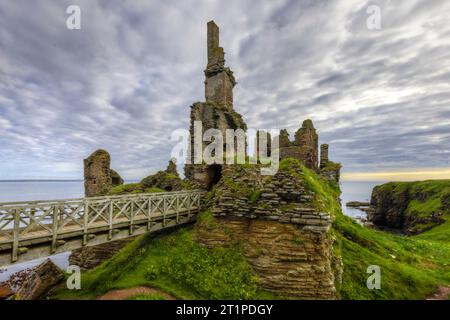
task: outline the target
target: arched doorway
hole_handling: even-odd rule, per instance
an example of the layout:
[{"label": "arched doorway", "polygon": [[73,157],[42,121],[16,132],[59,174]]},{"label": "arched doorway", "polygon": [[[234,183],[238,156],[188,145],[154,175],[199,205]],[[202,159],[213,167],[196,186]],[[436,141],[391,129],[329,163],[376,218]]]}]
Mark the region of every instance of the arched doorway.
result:
[{"label": "arched doorway", "polygon": [[219,182],[222,177],[222,166],[217,164],[213,164],[213,165],[208,166],[207,171],[207,176],[206,185],[208,190],[211,190],[213,186]]}]

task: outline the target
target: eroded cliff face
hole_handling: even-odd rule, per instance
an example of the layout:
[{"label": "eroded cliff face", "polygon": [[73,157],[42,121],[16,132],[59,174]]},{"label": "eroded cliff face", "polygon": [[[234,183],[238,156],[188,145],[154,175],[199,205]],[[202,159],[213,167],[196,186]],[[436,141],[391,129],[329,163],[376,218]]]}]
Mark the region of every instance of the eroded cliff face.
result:
[{"label": "eroded cliff face", "polygon": [[407,234],[418,234],[430,229],[444,222],[446,217],[450,212],[450,207],[447,202],[450,197],[450,181],[442,180],[434,181],[412,182],[392,182],[378,186],[373,189],[371,200],[371,205],[373,209],[368,213],[368,220],[372,222],[375,226],[397,229]]},{"label": "eroded cliff face", "polygon": [[222,169],[223,177],[213,190],[209,201],[210,213],[200,218],[197,227],[198,242],[210,248],[231,246],[235,241],[242,243],[245,255],[260,280],[260,287],[285,297],[298,297],[312,299],[335,299],[338,295],[336,287],[341,282],[342,262],[333,249],[335,240],[330,230],[332,218],[330,213],[323,210],[320,205],[321,200],[306,182],[306,177],[298,161],[292,159],[293,165],[282,168],[274,177],[259,176],[259,169],[254,167],[226,166]]},{"label": "eroded cliff face", "polygon": [[333,257],[333,239],[324,233],[304,230],[293,224],[273,221],[244,218],[217,218],[212,222],[197,225],[198,242],[210,248],[215,247],[229,246],[235,241],[241,241],[244,246],[244,254],[259,278],[261,288],[275,293],[282,296],[315,299],[336,299],[335,276],[335,264],[341,263]]}]

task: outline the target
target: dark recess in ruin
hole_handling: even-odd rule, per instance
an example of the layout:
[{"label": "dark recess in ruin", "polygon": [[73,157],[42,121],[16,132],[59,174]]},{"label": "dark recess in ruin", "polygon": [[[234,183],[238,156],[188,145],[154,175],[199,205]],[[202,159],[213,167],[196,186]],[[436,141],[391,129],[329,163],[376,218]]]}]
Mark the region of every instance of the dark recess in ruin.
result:
[{"label": "dark recess in ruin", "polygon": [[217,164],[212,164],[214,165],[210,165],[207,170],[207,189],[209,190],[213,189],[211,188],[218,183],[222,177],[222,166]]}]

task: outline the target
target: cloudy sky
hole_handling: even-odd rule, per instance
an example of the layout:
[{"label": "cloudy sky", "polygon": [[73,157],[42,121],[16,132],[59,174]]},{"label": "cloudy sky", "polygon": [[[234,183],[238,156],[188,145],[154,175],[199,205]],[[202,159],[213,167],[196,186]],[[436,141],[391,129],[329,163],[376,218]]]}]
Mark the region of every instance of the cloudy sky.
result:
[{"label": "cloudy sky", "polygon": [[[172,130],[188,127],[190,104],[203,100],[203,73],[206,63],[206,22],[213,18],[221,29],[221,45],[225,48],[227,64],[235,73],[238,83],[235,89],[235,108],[252,128],[286,128],[293,133],[306,117],[313,119],[322,143],[330,143],[330,158],[343,163],[345,173],[415,172],[434,174],[437,178],[450,173],[450,2],[439,0],[360,1],[356,0],[203,1],[197,0],[162,1],[84,0],[2,0],[0,7],[0,179],[59,178],[82,178],[82,159],[100,147],[111,152],[113,167],[127,179],[140,178],[165,166],[174,143],[169,140]],[[81,7],[81,30],[68,30],[66,9],[71,3]],[[381,30],[367,28],[368,5],[377,5],[381,10]]]}]

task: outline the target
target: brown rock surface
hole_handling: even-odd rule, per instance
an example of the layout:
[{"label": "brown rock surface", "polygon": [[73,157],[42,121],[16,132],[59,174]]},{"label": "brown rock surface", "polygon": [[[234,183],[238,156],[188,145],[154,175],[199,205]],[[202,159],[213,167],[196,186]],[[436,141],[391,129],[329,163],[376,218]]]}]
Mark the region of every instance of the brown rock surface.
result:
[{"label": "brown rock surface", "polygon": [[158,188],[167,191],[178,191],[183,189],[184,185],[177,171],[176,165],[174,161],[170,159],[168,166],[165,171],[159,171],[156,173],[148,176],[141,180],[141,184],[146,188]]},{"label": "brown rock surface", "polygon": [[9,284],[7,283],[0,283],[0,300],[9,298],[11,296],[14,294]]},{"label": "brown rock surface", "polygon": [[36,300],[42,298],[50,289],[61,281],[64,277],[63,272],[49,259],[48,259],[31,271],[23,283],[20,288],[16,291],[15,296],[15,300]]},{"label": "brown rock surface", "polygon": [[329,232],[331,225],[331,217],[329,213],[320,211],[316,205],[316,195],[306,187],[303,177],[303,173],[297,161],[293,160],[286,168],[282,168],[275,176],[262,176],[257,166],[224,166],[222,173],[224,178],[214,187],[209,205],[212,217],[203,220],[200,216],[197,226],[198,242],[210,248],[227,246],[236,241],[241,241],[244,247],[245,255],[259,278],[261,287],[282,296],[298,297],[313,299],[336,299],[335,281],[340,282],[342,270],[340,258],[333,254],[334,239]]},{"label": "brown rock surface", "polygon": [[108,152],[104,150],[97,150],[84,160],[84,175],[85,197],[93,197],[105,195],[113,186],[123,184],[123,180],[117,172],[110,169],[110,164],[111,160]]},{"label": "brown rock surface", "polygon": [[254,220],[246,218],[216,218],[216,225],[211,226],[197,225],[198,242],[210,248],[215,247],[228,246],[234,241],[241,240],[244,244],[245,256],[259,277],[261,288],[275,293],[279,295],[312,299],[332,299],[336,297],[335,278],[333,267],[332,245],[333,241],[327,234],[300,228],[292,224],[275,221]]},{"label": "brown rock surface", "polygon": [[69,258],[69,264],[79,266],[81,270],[89,270],[95,268],[103,262],[111,258],[124,247],[135,238],[128,238],[124,239],[93,246],[88,246],[73,250]]}]

